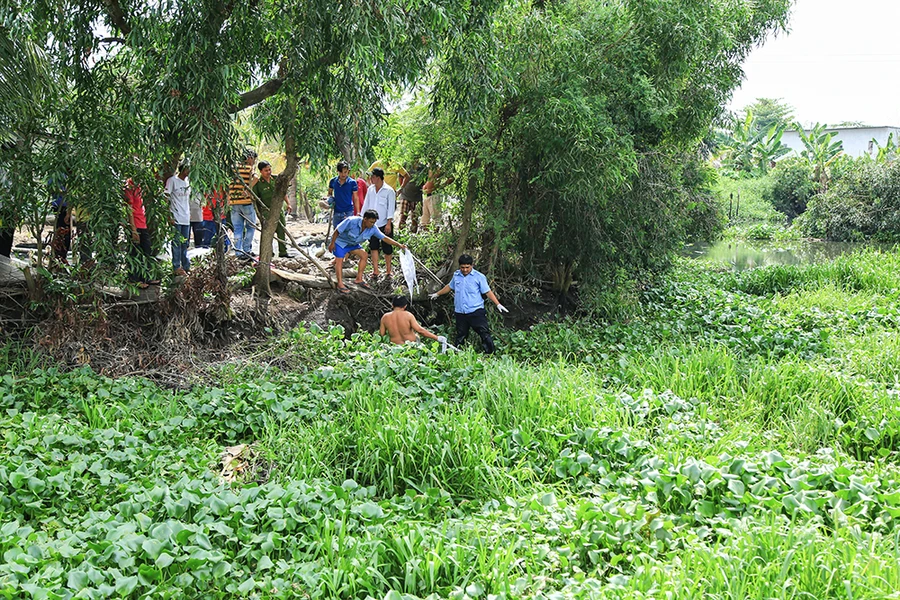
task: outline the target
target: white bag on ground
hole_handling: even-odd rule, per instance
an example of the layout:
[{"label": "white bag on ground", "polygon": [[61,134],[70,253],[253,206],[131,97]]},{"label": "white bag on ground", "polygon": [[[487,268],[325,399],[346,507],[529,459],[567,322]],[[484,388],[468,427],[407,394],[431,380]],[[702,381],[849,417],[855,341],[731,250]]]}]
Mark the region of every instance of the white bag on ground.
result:
[{"label": "white bag on ground", "polygon": [[405,280],[409,290],[410,299],[412,299],[417,282],[417,278],[414,258],[411,252],[407,249],[401,251],[399,256],[401,269]]}]

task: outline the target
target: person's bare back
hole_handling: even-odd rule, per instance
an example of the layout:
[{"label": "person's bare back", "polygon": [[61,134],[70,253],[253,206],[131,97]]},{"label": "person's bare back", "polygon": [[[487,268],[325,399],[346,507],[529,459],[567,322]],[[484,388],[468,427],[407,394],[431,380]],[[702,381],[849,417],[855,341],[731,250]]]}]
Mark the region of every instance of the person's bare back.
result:
[{"label": "person's bare back", "polygon": [[384,315],[381,320],[382,328],[390,337],[391,342],[395,344],[400,344],[417,341],[418,337],[413,327],[417,324],[415,317],[404,310],[395,310]]},{"label": "person's bare back", "polygon": [[409,342],[414,342],[418,340],[417,333],[427,338],[440,341],[439,337],[419,325],[414,316],[406,310],[408,302],[404,296],[396,296],[393,301],[393,310],[382,317],[380,328],[380,335],[389,335],[392,343],[400,345]]}]

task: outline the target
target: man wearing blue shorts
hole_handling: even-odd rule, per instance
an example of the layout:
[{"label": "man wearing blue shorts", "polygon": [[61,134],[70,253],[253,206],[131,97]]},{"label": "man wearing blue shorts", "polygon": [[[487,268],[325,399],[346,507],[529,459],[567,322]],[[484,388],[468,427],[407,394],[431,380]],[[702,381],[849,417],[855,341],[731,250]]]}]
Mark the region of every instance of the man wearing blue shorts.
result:
[{"label": "man wearing blue shorts", "polygon": [[333,224],[336,228],[343,220],[359,212],[362,201],[359,197],[357,181],[349,176],[349,165],[342,160],[337,166],[338,176],[330,180],[328,192],[328,203],[333,206]]},{"label": "man wearing blue shorts", "polygon": [[367,261],[367,253],[362,248],[361,244],[373,237],[383,242],[406,250],[406,245],[397,242],[380,231],[375,225],[379,217],[377,211],[369,209],[361,216],[351,216],[343,220],[335,229],[328,250],[335,255],[336,259],[335,263],[338,291],[343,294],[349,293],[349,289],[344,285],[342,271],[344,258],[351,254],[358,257],[360,262],[357,274],[354,283],[362,288],[371,289],[362,281]]}]

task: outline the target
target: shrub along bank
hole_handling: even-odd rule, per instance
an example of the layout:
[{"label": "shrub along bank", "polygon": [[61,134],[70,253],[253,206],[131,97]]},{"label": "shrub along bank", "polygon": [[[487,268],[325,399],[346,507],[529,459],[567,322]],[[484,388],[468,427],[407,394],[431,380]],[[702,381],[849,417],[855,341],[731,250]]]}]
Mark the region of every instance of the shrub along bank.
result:
[{"label": "shrub along bank", "polygon": [[810,199],[808,209],[797,222],[805,235],[839,241],[859,241],[869,239],[891,242],[900,241],[900,163],[893,161],[885,163],[877,163],[870,161],[857,161],[848,167],[826,192]]},{"label": "shrub along bank", "polygon": [[[256,364],[214,369],[207,378],[218,383],[172,392],[137,378],[107,379],[85,369],[65,373],[7,351],[0,387],[4,441],[0,456],[0,589],[6,597],[343,597],[566,598],[827,597],[888,598],[900,588],[900,473],[897,468],[900,422],[896,395],[900,374],[898,254],[869,252],[818,266],[765,268],[736,275],[693,263],[682,263],[666,283],[645,293],[640,311],[627,320],[609,324],[568,322],[500,336],[506,356],[488,359],[468,352],[439,356],[430,347],[380,348],[368,334],[344,340],[341,331],[297,330],[273,342],[267,358],[278,357],[283,370]],[[255,443],[269,476],[232,485],[219,483],[216,463],[224,445]]]},{"label": "shrub along bank", "polygon": [[[725,231],[725,237],[742,237],[750,239],[773,239],[801,237],[850,242],[867,241],[895,242],[900,240],[900,165],[895,159],[877,160],[866,157],[855,159],[840,155],[829,168],[826,183],[816,179],[814,167],[799,159],[784,159],[765,177],[732,179],[722,175],[717,189],[720,209],[729,216],[729,229]],[[739,212],[734,209],[739,193],[742,204]],[[786,220],[793,226],[786,230],[778,226]]]}]

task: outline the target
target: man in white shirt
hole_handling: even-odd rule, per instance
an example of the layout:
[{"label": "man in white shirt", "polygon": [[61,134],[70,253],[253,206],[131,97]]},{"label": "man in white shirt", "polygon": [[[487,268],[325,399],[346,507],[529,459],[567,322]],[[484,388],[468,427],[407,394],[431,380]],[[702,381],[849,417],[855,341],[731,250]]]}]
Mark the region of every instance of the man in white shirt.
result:
[{"label": "man in white shirt", "polygon": [[[390,237],[393,233],[393,218],[396,208],[396,194],[394,189],[384,181],[385,174],[382,168],[374,168],[371,172],[371,184],[368,188],[361,213],[365,214],[366,210],[375,210],[379,216],[375,225],[386,236]],[[383,249],[385,256],[385,275],[389,281],[392,276],[392,262],[393,246],[383,242],[375,237],[371,237],[369,241],[369,247],[373,268],[373,280],[379,276],[379,265],[378,261],[379,253]]]},{"label": "man in white shirt", "polygon": [[165,192],[170,202],[170,222],[174,227],[175,231],[172,243],[172,262],[174,274],[180,276],[187,275],[190,269],[190,262],[187,254],[188,242],[190,235],[190,184],[188,178],[190,167],[189,161],[185,159],[179,166],[179,173],[171,177],[166,181]]}]

